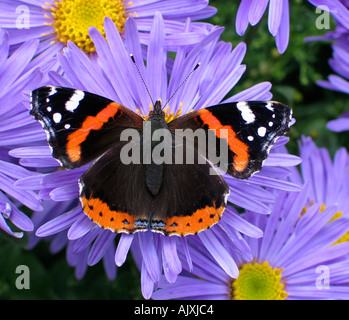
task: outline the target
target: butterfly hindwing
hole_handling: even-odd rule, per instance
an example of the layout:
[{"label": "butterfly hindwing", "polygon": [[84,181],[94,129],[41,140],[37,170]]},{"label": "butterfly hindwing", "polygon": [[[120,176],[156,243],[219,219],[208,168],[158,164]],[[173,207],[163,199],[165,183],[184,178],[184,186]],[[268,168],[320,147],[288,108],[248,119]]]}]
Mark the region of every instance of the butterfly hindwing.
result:
[{"label": "butterfly hindwing", "polygon": [[[83,210],[93,221],[102,227],[117,232],[133,233],[139,231],[145,231],[149,229],[169,236],[174,235],[184,236],[190,234],[195,234],[210,227],[219,221],[226,207],[229,188],[223,179],[207,161],[198,164],[197,158],[202,156],[195,152],[195,164],[165,164],[163,170],[162,185],[158,194],[154,196],[147,188],[144,177],[146,169],[144,165],[132,163],[124,164],[121,158],[121,150],[127,143],[120,143],[111,148],[95,162],[89,168],[80,179],[80,194]],[[210,173],[211,168],[216,174]]]},{"label": "butterfly hindwing", "polygon": [[63,167],[69,169],[81,166],[95,159],[106,151],[112,145],[118,141],[121,132],[125,127],[138,128],[142,128],[142,118],[135,113],[119,104],[108,99],[97,95],[80,90],[53,86],[46,86],[34,90],[31,95],[31,115],[41,123],[47,134],[49,144],[52,149],[54,157],[59,160]]},{"label": "butterfly hindwing", "polygon": [[80,198],[84,212],[93,221],[103,228],[118,232],[132,233],[138,231],[146,231],[149,227],[149,217],[152,199],[150,194],[146,191],[144,176],[144,168],[142,164],[138,164],[132,163],[124,164],[121,158],[121,151],[127,142],[123,142],[116,145],[111,148],[90,166],[80,179]]},{"label": "butterfly hindwing", "polygon": [[[227,201],[230,191],[228,186],[225,181],[212,164],[195,149],[188,148],[184,144],[184,156],[186,156],[186,152],[193,152],[193,163],[176,164],[169,164],[164,166],[163,181],[162,186],[153,207],[150,226],[152,230],[167,235],[175,235],[184,236],[190,234],[194,234],[207,229],[218,223],[227,205]],[[173,163],[175,159],[173,155]]]},{"label": "butterfly hindwing", "polygon": [[[264,161],[267,157],[270,149],[277,139],[289,131],[290,124],[292,113],[291,109],[287,106],[278,102],[270,101],[251,101],[247,102],[241,102],[224,104],[213,106],[190,113],[182,117],[176,119],[169,123],[169,126],[172,130],[189,128],[195,130],[202,128],[208,131],[209,129],[214,130],[218,142],[222,137],[228,149],[228,168],[227,173],[239,179],[246,179],[256,172],[260,171]],[[224,128],[224,138],[222,131]]]}]

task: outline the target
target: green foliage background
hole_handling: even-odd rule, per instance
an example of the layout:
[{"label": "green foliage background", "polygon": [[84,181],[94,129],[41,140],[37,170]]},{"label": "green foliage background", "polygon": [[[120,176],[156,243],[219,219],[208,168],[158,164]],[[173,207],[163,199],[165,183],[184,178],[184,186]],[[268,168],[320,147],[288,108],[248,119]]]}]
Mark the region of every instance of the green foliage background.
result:
[{"label": "green foliage background", "polygon": [[[332,155],[339,147],[348,145],[349,137],[347,133],[334,133],[326,129],[326,124],[329,120],[334,119],[349,108],[348,96],[320,88],[315,84],[316,80],[325,79],[332,72],[328,65],[328,60],[332,54],[330,42],[304,42],[305,37],[313,35],[321,35],[330,30],[317,30],[315,23],[317,16],[314,6],[303,0],[290,0],[291,31],[289,47],[282,56],[276,50],[274,38],[270,35],[267,25],[267,13],[259,24],[254,27],[249,26],[247,33],[242,38],[235,33],[235,19],[239,1],[211,0],[210,4],[218,9],[218,13],[208,21],[213,24],[226,27],[221,40],[232,42],[233,47],[241,41],[247,42],[247,53],[243,62],[248,66],[245,74],[231,93],[236,93],[262,81],[269,81],[273,84],[272,91],[274,99],[289,104],[293,108],[296,121],[289,135],[291,140],[287,147],[291,153],[298,154],[297,140],[303,135],[311,136],[318,145],[329,149]],[[116,280],[108,281],[101,262],[89,268],[83,280],[76,280],[74,273],[74,269],[66,264],[65,249],[54,255],[50,253],[49,244],[43,241],[33,250],[26,250],[26,238],[18,240],[9,237],[1,231],[0,244],[0,299],[142,299],[140,288],[140,274],[130,255],[126,263],[119,269]],[[18,275],[15,271],[18,265],[27,265],[30,269],[30,290],[16,290],[15,281]],[[331,19],[331,29],[335,27]]]}]

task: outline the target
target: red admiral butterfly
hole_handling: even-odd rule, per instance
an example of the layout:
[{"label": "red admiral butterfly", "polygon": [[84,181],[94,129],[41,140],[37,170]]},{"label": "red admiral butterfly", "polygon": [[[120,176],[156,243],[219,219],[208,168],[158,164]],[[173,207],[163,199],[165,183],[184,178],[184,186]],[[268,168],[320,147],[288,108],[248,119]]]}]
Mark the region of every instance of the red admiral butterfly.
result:
[{"label": "red admiral butterfly", "polygon": [[[59,160],[63,168],[72,169],[94,161],[80,179],[80,198],[84,213],[101,227],[117,232],[133,233],[150,229],[165,235],[176,235],[183,236],[197,233],[210,227],[219,221],[226,207],[230,189],[220,174],[210,174],[213,164],[195,148],[195,159],[204,158],[204,162],[188,164],[123,163],[120,154],[126,142],[120,139],[123,130],[131,128],[138,131],[142,139],[144,121],[148,121],[154,127],[168,130],[174,136],[177,129],[203,129],[206,133],[213,128],[218,143],[224,140],[228,149],[228,162],[227,173],[238,179],[245,179],[261,169],[271,147],[278,137],[288,132],[292,112],[288,106],[275,101],[257,101],[220,104],[189,113],[167,123],[161,107],[161,101],[157,101],[147,120],[120,104],[103,97],[79,90],[52,86],[46,86],[34,90],[31,95],[31,115],[43,125],[55,158]],[[219,129],[224,129],[229,133],[227,137],[220,136]],[[151,149],[155,148],[158,142],[151,141]]]}]

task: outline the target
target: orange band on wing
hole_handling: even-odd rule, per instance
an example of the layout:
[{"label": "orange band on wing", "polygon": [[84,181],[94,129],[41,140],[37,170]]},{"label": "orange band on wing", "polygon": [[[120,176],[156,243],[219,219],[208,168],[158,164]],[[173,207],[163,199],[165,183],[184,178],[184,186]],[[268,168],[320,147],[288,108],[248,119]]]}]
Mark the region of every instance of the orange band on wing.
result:
[{"label": "orange band on wing", "polygon": [[109,119],[115,116],[119,109],[120,105],[115,102],[109,104],[95,116],[88,116],[82,124],[81,128],[71,133],[67,138],[68,140],[66,148],[67,155],[72,162],[76,162],[80,160],[81,156],[81,145],[86,139],[89,134],[90,134],[91,130],[99,130],[104,124],[108,122]]},{"label": "orange band on wing", "polygon": [[203,209],[199,209],[190,216],[176,216],[171,218],[167,218],[166,221],[165,233],[168,235],[177,235],[184,236],[190,234],[196,234],[201,231],[209,228],[215,224],[218,223],[225,209],[225,205],[218,208],[215,208],[213,203],[213,207],[207,206]]},{"label": "orange band on wing", "polygon": [[[229,148],[235,155],[234,158],[234,169],[238,171],[238,172],[242,172],[247,166],[249,158],[248,146],[239,139],[238,139],[236,134],[232,127],[228,125],[222,125],[220,121],[207,109],[200,109],[199,112],[201,120],[207,125],[209,129],[215,130],[215,133],[218,139],[219,138],[227,139]],[[219,131],[223,129],[227,130],[228,134],[228,140],[223,131]]]},{"label": "orange band on wing", "polygon": [[105,229],[109,229],[114,232],[124,232],[131,233],[135,231],[135,227],[134,223],[135,221],[135,217],[124,212],[119,212],[111,210],[108,205],[104,202],[97,198],[92,198],[88,199],[81,195],[81,201],[84,213],[89,216],[91,220],[100,226]]}]

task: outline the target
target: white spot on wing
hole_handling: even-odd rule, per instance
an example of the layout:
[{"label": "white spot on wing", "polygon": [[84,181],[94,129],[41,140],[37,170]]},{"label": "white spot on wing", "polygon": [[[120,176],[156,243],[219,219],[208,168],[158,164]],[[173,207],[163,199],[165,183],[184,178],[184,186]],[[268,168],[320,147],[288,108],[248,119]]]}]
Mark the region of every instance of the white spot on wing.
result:
[{"label": "white spot on wing", "polygon": [[257,131],[257,132],[260,137],[264,137],[266,133],[266,128],[264,127],[259,127]]},{"label": "white spot on wing", "polygon": [[228,191],[224,196],[224,203],[226,207],[227,203],[230,193],[230,188]]},{"label": "white spot on wing", "polygon": [[57,91],[55,87],[53,86],[51,86],[50,89],[48,96],[50,96],[54,95]]},{"label": "white spot on wing", "polygon": [[53,120],[55,123],[59,123],[61,121],[62,117],[63,116],[59,113],[54,113],[53,116]]},{"label": "white spot on wing", "polygon": [[254,139],[254,137],[253,136],[249,136],[246,138],[250,141],[253,141]]},{"label": "white spot on wing", "polygon": [[65,107],[66,110],[69,111],[73,112],[79,105],[80,101],[84,98],[84,92],[80,90],[75,90],[74,93],[68,101],[66,102]]},{"label": "white spot on wing", "polygon": [[266,104],[266,108],[270,110],[270,111],[274,111],[273,103],[270,101]]},{"label": "white spot on wing", "polygon": [[254,122],[255,120],[255,116],[251,109],[250,108],[247,102],[238,102],[237,105],[238,110],[241,112],[241,115],[244,120],[245,120],[246,124],[249,124]]}]

